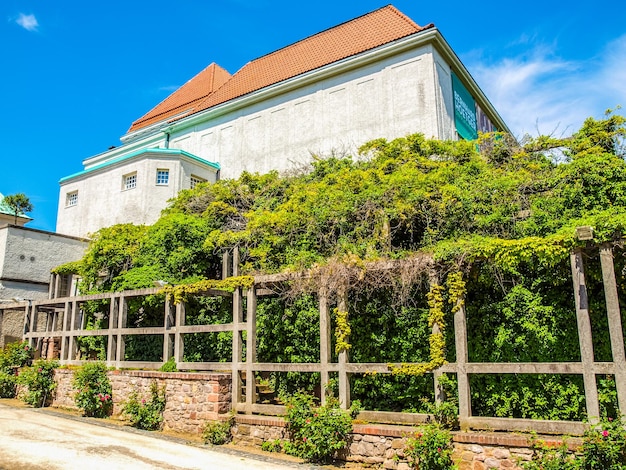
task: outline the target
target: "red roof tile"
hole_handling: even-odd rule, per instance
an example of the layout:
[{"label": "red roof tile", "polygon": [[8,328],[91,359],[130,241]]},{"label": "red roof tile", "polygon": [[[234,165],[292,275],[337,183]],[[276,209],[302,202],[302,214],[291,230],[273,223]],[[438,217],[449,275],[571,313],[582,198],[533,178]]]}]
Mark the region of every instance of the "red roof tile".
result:
[{"label": "red roof tile", "polygon": [[[432,27],[432,23],[422,28],[391,5],[384,7],[309,37],[247,63],[218,89],[202,97],[173,108],[178,101],[172,98],[179,93],[187,95],[200,96],[183,90],[205,72],[203,71],[165,100],[144,117],[134,122],[129,130],[131,132],[167,118],[173,121],[204,110],[307,72],[375,48]],[[186,110],[184,115],[177,115]]]},{"label": "red roof tile", "polygon": [[224,84],[231,76],[228,72],[218,65],[214,63],[212,63],[182,86],[151,110],[132,124],[130,130],[135,130],[172,117],[182,113],[187,113],[193,109],[200,101],[208,96]]}]

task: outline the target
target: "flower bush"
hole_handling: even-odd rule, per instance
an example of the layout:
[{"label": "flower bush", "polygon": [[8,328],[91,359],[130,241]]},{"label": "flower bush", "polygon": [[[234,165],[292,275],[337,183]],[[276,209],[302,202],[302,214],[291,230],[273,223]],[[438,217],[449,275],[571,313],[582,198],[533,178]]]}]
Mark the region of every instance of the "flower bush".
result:
[{"label": "flower bush", "polygon": [[588,470],[622,470],[626,469],[626,431],[623,420],[620,418],[616,419],[608,418],[603,420],[596,426],[591,427],[585,434],[581,450],[582,456],[581,469]]},{"label": "flower bush", "polygon": [[59,362],[55,360],[45,360],[41,359],[36,361],[29,367],[22,368],[17,379],[17,383],[26,386],[27,390],[23,397],[25,402],[34,407],[44,407],[52,398],[52,393],[56,388],[56,384],[54,380],[54,369],[59,367]]},{"label": "flower bush", "polygon": [[352,417],[349,410],[344,410],[339,407],[339,401],[333,397],[328,397],[326,403],[320,407],[315,405],[316,398],[303,392],[298,392],[284,400],[287,407],[287,429],[291,439],[285,443],[285,452],[300,457],[308,461],[322,462],[330,460],[336,453],[347,446],[347,438],[352,429]]},{"label": "flower bush", "polygon": [[32,360],[32,348],[29,347],[27,342],[20,342],[16,343],[10,343],[0,350],[0,398],[13,398],[16,396],[17,374],[17,370],[21,367],[30,365]]},{"label": "flower bush", "polygon": [[130,395],[127,401],[123,402],[122,413],[128,417],[133,427],[145,430],[157,430],[161,428],[163,421],[163,413],[166,405],[165,386],[160,389],[156,381],[152,380],[150,388],[150,400],[140,399],[136,389]]},{"label": "flower bush", "polygon": [[72,384],[77,391],[75,395],[74,400],[77,406],[82,409],[85,416],[102,418],[110,415],[113,407],[112,394],[112,387],[108,378],[106,365],[101,362],[88,362],[75,372]]},{"label": "flower bush", "polygon": [[523,470],[576,470],[580,468],[580,462],[575,455],[569,452],[566,441],[563,441],[561,445],[557,447],[550,447],[540,440],[536,440],[532,445],[534,452],[533,457],[531,461],[522,463]]},{"label": "flower bush", "polygon": [[208,421],[205,426],[202,434],[205,444],[222,445],[228,443],[232,438],[231,429],[234,422],[234,416],[231,415],[228,419],[224,420]]},{"label": "flower bush", "polygon": [[420,429],[407,439],[404,451],[406,455],[412,463],[414,468],[421,470],[446,470],[456,468],[452,459],[452,454],[454,450],[451,433],[440,425],[435,423],[431,423],[420,427]]}]

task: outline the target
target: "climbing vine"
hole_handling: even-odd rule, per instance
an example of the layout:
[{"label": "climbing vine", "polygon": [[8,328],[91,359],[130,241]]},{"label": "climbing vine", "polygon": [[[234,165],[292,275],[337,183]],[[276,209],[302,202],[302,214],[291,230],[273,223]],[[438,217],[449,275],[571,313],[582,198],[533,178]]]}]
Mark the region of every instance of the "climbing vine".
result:
[{"label": "climbing vine", "polygon": [[335,333],[335,351],[337,354],[349,350],[351,346],[349,339],[351,332],[351,328],[348,319],[348,312],[335,308],[333,310],[336,322]]},{"label": "climbing vine", "polygon": [[190,296],[211,290],[217,290],[229,292],[233,292],[239,288],[248,289],[253,287],[254,283],[254,278],[250,276],[237,276],[227,278],[223,280],[203,280],[188,284],[176,285],[171,286],[167,285],[162,288],[160,292],[172,297],[174,304],[180,303],[184,301]]}]

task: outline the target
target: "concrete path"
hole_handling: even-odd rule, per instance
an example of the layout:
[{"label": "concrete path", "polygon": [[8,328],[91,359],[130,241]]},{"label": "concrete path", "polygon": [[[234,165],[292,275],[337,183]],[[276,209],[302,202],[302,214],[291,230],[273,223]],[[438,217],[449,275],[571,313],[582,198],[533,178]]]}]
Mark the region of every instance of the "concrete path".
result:
[{"label": "concrete path", "polygon": [[176,439],[164,438],[127,428],[117,428],[113,425],[92,424],[91,420],[60,416],[44,409],[18,408],[0,404],[0,470],[62,470],[66,469],[109,470],[127,469],[140,470],[162,469],[175,470],[201,469],[238,470],[243,469],[276,470],[313,468],[309,466],[280,461],[226,449],[219,451],[185,444]]}]

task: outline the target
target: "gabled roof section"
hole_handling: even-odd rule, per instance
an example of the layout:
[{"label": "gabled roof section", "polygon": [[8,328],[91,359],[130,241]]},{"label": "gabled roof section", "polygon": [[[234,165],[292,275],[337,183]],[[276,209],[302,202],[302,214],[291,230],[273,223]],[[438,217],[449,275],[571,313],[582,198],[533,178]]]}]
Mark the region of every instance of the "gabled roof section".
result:
[{"label": "gabled roof section", "polygon": [[134,122],[129,130],[129,132],[173,117],[182,113],[187,114],[202,100],[208,96],[224,84],[231,76],[227,71],[215,63],[211,64],[178,89],[146,114]]},{"label": "gabled roof section", "polygon": [[192,103],[193,109],[188,106],[179,106],[176,112],[169,111],[149,120],[145,118],[159,108],[167,109],[166,102],[188,85],[191,81],[160,104],[144,117],[134,122],[128,132],[132,132],[169,117],[171,122],[291,78],[389,43],[433,27],[433,23],[422,28],[390,4],[384,7],[321,32],[247,63],[217,90]]}]

